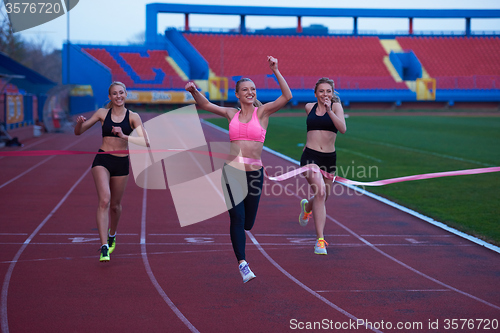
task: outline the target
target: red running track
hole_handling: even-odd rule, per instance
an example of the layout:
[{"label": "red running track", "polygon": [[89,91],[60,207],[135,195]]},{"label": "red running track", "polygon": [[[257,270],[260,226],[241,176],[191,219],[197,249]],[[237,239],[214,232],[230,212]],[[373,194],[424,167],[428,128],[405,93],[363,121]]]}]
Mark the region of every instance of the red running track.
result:
[{"label": "red running track", "polygon": [[[266,181],[256,224],[247,239],[247,259],[257,278],[246,284],[242,284],[228,234],[229,226],[227,213],[197,224],[180,228],[169,190],[144,190],[136,186],[131,176],[123,201],[124,209],[117,236],[117,247],[109,263],[99,263],[99,244],[95,224],[96,194],[89,168],[94,155],[10,157],[0,158],[0,276],[2,280],[0,311],[2,332],[284,332],[312,328],[304,331],[461,332],[493,332],[500,319],[500,258],[499,254],[436,227],[408,214],[339,185],[335,189],[337,194],[327,201],[326,239],[330,243],[328,256],[313,255],[314,226],[300,227],[298,223],[299,202],[307,189],[305,179],[299,177],[280,183]],[[49,134],[25,142],[25,149],[35,150],[58,149],[97,151],[100,141],[100,132],[97,127],[79,137],[69,134]],[[265,151],[262,160],[271,172],[295,165]],[[228,135],[204,125],[207,141],[226,141]],[[362,320],[368,320],[372,327],[356,326]]]}]

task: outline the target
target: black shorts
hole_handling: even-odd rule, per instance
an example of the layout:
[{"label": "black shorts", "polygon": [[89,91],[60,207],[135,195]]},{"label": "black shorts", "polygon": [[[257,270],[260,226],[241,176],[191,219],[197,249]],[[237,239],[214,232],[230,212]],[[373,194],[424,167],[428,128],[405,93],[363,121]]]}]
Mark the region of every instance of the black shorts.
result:
[{"label": "black shorts", "polygon": [[[109,154],[97,154],[92,164],[92,168],[96,166],[102,166],[106,168],[109,172],[111,177],[124,176],[129,175],[129,159],[127,155],[122,157]],[[103,150],[99,149],[99,152],[104,152]]]},{"label": "black shorts", "polygon": [[302,157],[301,155],[300,166],[304,166],[308,164],[315,164],[321,169],[329,173],[334,174],[336,170],[336,151],[327,153],[317,151],[306,147],[303,152]]}]

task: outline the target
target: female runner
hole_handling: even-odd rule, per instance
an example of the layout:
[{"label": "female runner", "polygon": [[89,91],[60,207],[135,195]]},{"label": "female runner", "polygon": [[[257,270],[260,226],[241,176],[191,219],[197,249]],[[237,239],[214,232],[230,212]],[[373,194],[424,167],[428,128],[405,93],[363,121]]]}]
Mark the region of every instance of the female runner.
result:
[{"label": "female runner", "polygon": [[[317,103],[310,103],[306,104],[305,109],[307,116],[306,122],[307,126],[307,141],[300,161],[301,167],[310,164],[315,164],[321,169],[329,173],[334,174],[336,170],[336,156],[335,141],[337,136],[337,132],[344,134],[346,131],[346,126],[343,109],[339,99],[334,90],[334,81],[327,78],[321,78],[316,83],[314,92],[317,99]],[[328,197],[333,181],[325,177],[320,173],[309,170],[304,174],[307,180],[313,190],[314,196],[308,200],[304,198],[301,202],[301,212],[299,216],[299,222],[303,227],[307,224],[311,214],[314,216],[317,239],[315,246],[315,253],[324,255],[328,254],[325,246],[329,244],[324,240],[324,229],[326,221],[326,210],[325,203]]]},{"label": "female runner", "polygon": [[[115,250],[117,227],[122,210],[121,202],[129,176],[129,162],[128,155],[122,152],[127,149],[127,141],[145,145],[141,119],[139,115],[125,108],[125,102],[127,94],[125,85],[120,82],[113,82],[108,89],[110,101],[106,107],[98,109],[88,120],[82,115],[77,117],[74,133],[79,136],[99,121],[102,126],[102,143],[99,151],[103,154],[97,154],[92,165],[92,172],[98,196],[97,225],[101,243],[100,254],[100,262],[110,261],[110,254]],[[135,128],[140,138],[128,136]],[[122,151],[113,155],[112,151]]]},{"label": "female runner", "polygon": [[240,203],[229,204],[227,197],[232,201],[235,193],[231,193],[231,189],[227,181],[227,177],[231,177],[231,166],[226,166],[223,173],[229,195],[225,198],[229,208],[230,222],[230,235],[235,255],[239,265],[239,271],[245,283],[256,277],[246,261],[245,251],[246,239],[245,230],[251,230],[254,225],[263,184],[263,168],[260,160],[270,115],[274,113],[286,105],[288,101],[292,98],[292,94],[285,80],[278,69],[278,59],[268,56],[268,62],[271,69],[278,81],[282,94],[274,101],[262,105],[258,100],[255,85],[249,78],[240,79],[236,84],[235,93],[241,105],[241,111],[235,108],[218,106],[208,101],[196,88],[193,82],[189,82],[184,89],[190,92],[200,108],[226,118],[229,123],[229,135],[231,143],[231,154],[237,155],[241,153],[247,183],[248,193]]}]

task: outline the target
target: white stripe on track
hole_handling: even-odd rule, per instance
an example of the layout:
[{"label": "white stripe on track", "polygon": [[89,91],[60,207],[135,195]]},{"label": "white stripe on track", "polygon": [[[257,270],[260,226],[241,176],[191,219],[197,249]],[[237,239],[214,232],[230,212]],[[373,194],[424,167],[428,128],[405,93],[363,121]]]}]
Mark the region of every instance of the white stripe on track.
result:
[{"label": "white stripe on track", "polygon": [[[443,223],[426,216],[382,197],[372,193],[364,189],[351,185],[344,185],[343,185],[355,190],[364,195],[366,195],[376,200],[402,211],[407,213],[416,217],[441,229],[443,229],[453,234],[485,247],[495,252],[500,253],[500,247],[494,245],[486,242],[476,237],[466,234]],[[292,163],[296,165],[300,165],[299,162],[285,155],[275,151],[265,146],[264,146],[263,150]],[[205,121],[206,124],[210,124],[213,128],[228,132],[227,131]],[[482,164],[487,166],[489,164]]]},{"label": "white stripe on track", "polygon": [[[23,151],[29,149],[30,149],[35,146],[39,144],[49,140],[53,138],[51,137],[47,137],[31,144],[25,146],[19,149],[18,151]],[[7,156],[0,156],[0,160],[6,157]]]},{"label": "white stripe on track", "polygon": [[[358,318],[338,306],[316,292],[301,282],[296,278],[284,269],[275,261],[270,257],[255,238],[250,231],[246,231],[253,243],[257,247],[261,253],[270,263],[287,277],[294,282],[299,286],[309,293],[325,303],[331,307],[344,315],[357,322],[358,322]],[[375,332],[382,332],[372,328],[371,330]],[[365,326],[368,330],[368,327],[365,322]]]},{"label": "white stripe on track", "polygon": [[54,208],[49,214],[38,226],[33,232],[25,241],[19,250],[14,257],[10,264],[4,279],[4,282],[2,288],[0,311],[2,333],[9,333],[8,318],[7,306],[8,294],[8,290],[10,282],[11,277],[15,266],[21,255],[31,241],[40,230],[62,205],[73,191],[76,187],[84,178],[89,172],[91,168],[88,168],[83,174],[75,183]]},{"label": "white stripe on track", "polygon": [[[440,285],[452,290],[458,293],[482,303],[498,310],[500,310],[500,306],[491,303],[458,289],[444,283],[424,273],[419,271],[379,249],[374,245],[369,242],[327,214],[327,217],[355,237],[382,255],[415,273]],[[382,201],[379,196],[372,194],[366,190],[362,190],[363,194],[366,194],[373,198],[410,214],[430,223],[430,220],[437,222],[432,224],[466,239],[489,248],[500,254],[500,248],[487,243],[485,243],[491,246],[486,246],[484,241],[478,239],[472,236],[467,235],[461,232],[425,216],[419,213],[411,214],[412,210],[394,203],[386,199]],[[276,156],[280,157],[299,166],[299,162],[289,157],[264,146],[264,150]],[[228,133],[228,131],[208,122],[204,121],[202,122],[213,128],[223,132]],[[296,194],[291,192],[287,189],[277,182],[275,182],[289,193],[290,193],[299,199],[303,199]]]},{"label": "white stripe on track", "polygon": [[1,185],[0,184],[0,189],[8,185],[16,180],[20,178],[31,171],[35,169],[41,165],[45,163],[51,159],[55,157],[56,156],[50,156],[30,168],[17,176],[13,178]]},{"label": "white stripe on track", "polygon": [[[39,166],[45,163],[51,159],[55,157],[55,155],[52,155],[43,160],[17,176],[8,181],[1,185],[0,184],[0,189],[20,178],[31,171],[35,169]],[[80,142],[86,138],[84,137],[80,138],[80,139],[62,149],[66,150]]]},{"label": "white stripe on track", "polygon": [[362,194],[395,208],[408,214],[416,217],[426,222],[460,237],[479,245],[489,249],[497,253],[500,253],[500,247],[494,245],[460,231],[449,226],[417,212],[382,197],[358,187],[351,185],[344,185]]},{"label": "white stripe on track", "polygon": [[[196,333],[200,333],[189,321],[175,305],[172,301],[167,295],[158,282],[153,272],[149,263],[147,251],[146,246],[146,219],[147,197],[147,189],[143,189],[143,200],[142,204],[141,225],[141,236],[140,240],[141,246],[141,253],[144,265],[147,273],[153,285],[156,289],[165,302],[182,322],[189,328],[191,332]],[[145,182],[147,185],[147,169],[145,175]]]},{"label": "white stripe on track", "polygon": [[[296,278],[290,274],[284,269],[275,261],[271,258],[258,242],[250,231],[246,231],[246,232],[263,256],[276,268],[299,286],[308,292],[334,309],[353,320],[355,321],[359,320],[355,316],[346,311],[322,296],[301,282]],[[210,125],[215,128],[224,131],[223,129],[207,122],[203,123]],[[375,332],[382,332],[372,328],[371,330]],[[368,328],[365,322],[364,327]]]},{"label": "white stripe on track", "polygon": [[500,310],[500,306],[498,306],[482,299],[459,289],[453,287],[430,276],[410,266],[390,255],[381,250],[374,245],[369,242],[341,223],[327,214],[327,218],[329,219],[350,233],[361,241],[380,254],[400,265],[406,268],[414,273],[423,277],[429,280],[446,288],[454,291],[458,293],[482,303],[491,307],[495,309]]},{"label": "white stripe on track", "polygon": [[497,165],[489,164],[473,160],[466,159],[450,155],[443,154],[419,149],[403,146],[382,142],[375,142],[351,136],[351,139],[357,140],[359,141],[377,145],[381,145],[402,150],[412,151],[423,154],[431,155],[443,158],[451,159],[463,162],[471,163],[480,165],[488,167],[493,167]]},{"label": "white stripe on track", "polygon": [[[356,238],[380,254],[384,256],[394,262],[408,269],[414,273],[423,277],[446,288],[454,291],[464,296],[468,297],[491,307],[495,309],[500,310],[500,306],[498,306],[473,295],[453,287],[430,276],[410,266],[390,255],[381,250],[375,245],[371,243],[362,237],[334,218],[327,214],[326,217],[335,223]],[[280,184],[279,182],[273,181],[281,187],[286,191],[294,196],[299,199],[302,198],[295,193],[291,192]]]}]

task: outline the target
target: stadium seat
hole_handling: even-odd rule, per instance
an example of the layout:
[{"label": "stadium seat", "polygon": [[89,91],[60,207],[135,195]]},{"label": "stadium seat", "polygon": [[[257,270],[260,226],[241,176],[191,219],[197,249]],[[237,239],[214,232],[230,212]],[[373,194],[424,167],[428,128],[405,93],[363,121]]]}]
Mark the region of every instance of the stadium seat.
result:
[{"label": "stadium seat", "polygon": [[[377,37],[362,37],[350,36],[346,37],[326,36],[294,36],[213,34],[209,33],[187,33],[183,35],[192,43],[208,62],[211,69],[219,76],[246,76],[267,75],[270,71],[265,61],[268,54],[278,58],[280,70],[286,78],[297,77],[291,80],[292,89],[311,89],[318,78],[323,77],[350,77],[345,86],[367,87],[362,89],[408,89],[403,83],[396,83],[383,63],[383,59],[386,54]],[[257,88],[278,89],[277,85],[269,80],[261,80],[256,83]],[[314,77],[314,82],[307,83],[299,78]]]}]

